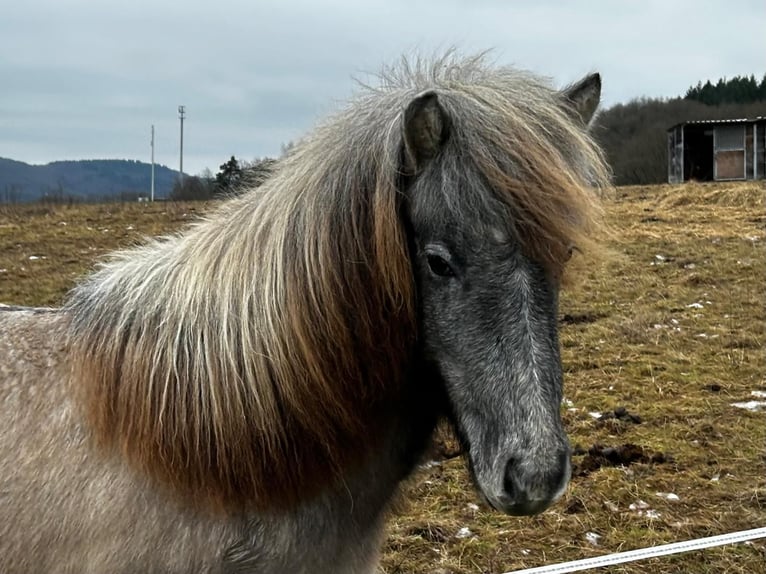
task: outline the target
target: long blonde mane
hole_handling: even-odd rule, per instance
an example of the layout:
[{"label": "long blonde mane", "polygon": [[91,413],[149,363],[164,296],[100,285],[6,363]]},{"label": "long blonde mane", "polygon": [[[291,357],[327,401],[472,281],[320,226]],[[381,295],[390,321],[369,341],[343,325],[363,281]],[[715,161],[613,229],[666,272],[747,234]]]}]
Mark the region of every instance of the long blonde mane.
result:
[{"label": "long blonde mane", "polygon": [[246,505],[267,508],[292,504],[337,479],[340,472],[361,458],[379,430],[380,414],[390,407],[406,378],[417,337],[416,297],[401,210],[401,114],[410,99],[424,89],[437,89],[456,129],[450,146],[479,167],[490,187],[509,203],[526,247],[544,260],[558,260],[560,246],[586,240],[599,211],[590,186],[603,184],[608,177],[598,150],[554,91],[537,79],[508,69],[489,70],[479,58],[462,61],[449,57],[429,63],[405,64],[386,72],[379,87],[366,90],[344,110],[317,129],[283,160],[267,183],[221,206],[210,217],[182,234],[118,254],[73,292],[66,308],[72,317],[69,338],[74,358],[73,381],[94,438],[104,448],[118,450],[130,463],[180,494],[229,506]]}]

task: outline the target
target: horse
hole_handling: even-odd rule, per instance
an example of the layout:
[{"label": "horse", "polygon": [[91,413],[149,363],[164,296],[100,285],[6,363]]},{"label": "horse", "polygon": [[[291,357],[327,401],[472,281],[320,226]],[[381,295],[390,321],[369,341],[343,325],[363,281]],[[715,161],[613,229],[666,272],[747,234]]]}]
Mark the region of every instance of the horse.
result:
[{"label": "horse", "polygon": [[601,79],[597,73],[561,89],[530,73],[451,53],[441,58],[406,60],[384,68],[376,85],[361,85],[348,103],[314,128],[276,167],[266,182],[229,199],[184,231],[113,254],[73,289],[60,308],[5,308],[0,314],[0,572],[23,573],[371,573],[376,570],[385,519],[401,484],[418,466],[441,419],[452,423],[463,445],[470,475],[482,499],[495,510],[517,516],[542,512],[562,494],[570,477],[570,449],[560,416],[562,373],[557,330],[558,297],[569,256],[593,240],[602,219],[600,191],[609,185],[608,168],[588,129],[600,99]]}]

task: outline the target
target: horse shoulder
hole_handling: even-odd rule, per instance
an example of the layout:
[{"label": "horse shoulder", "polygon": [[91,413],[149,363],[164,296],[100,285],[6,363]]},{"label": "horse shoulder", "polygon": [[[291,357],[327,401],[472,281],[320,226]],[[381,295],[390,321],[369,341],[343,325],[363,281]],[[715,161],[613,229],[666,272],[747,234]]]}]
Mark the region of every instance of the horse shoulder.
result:
[{"label": "horse shoulder", "polygon": [[179,572],[192,571],[215,572],[221,569],[223,551],[241,536],[234,521],[182,507],[129,469],[117,456],[93,450],[73,396],[65,333],[66,317],[58,310],[0,310],[0,516],[0,572],[156,571]]}]

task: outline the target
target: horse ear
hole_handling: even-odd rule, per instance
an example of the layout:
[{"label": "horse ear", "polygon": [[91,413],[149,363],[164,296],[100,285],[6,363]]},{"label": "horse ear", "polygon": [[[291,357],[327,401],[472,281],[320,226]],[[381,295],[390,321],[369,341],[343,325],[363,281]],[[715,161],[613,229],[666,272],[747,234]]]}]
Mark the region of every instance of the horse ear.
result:
[{"label": "horse ear", "polygon": [[585,77],[579,81],[563,90],[561,96],[569,107],[573,110],[586,126],[589,125],[598,106],[600,101],[601,89],[601,78],[599,73],[594,73]]},{"label": "horse ear", "polygon": [[436,92],[428,90],[415,97],[408,105],[404,112],[403,121],[403,135],[406,169],[411,173],[416,173],[423,169],[427,162],[436,156],[443,146],[449,134],[449,117],[439,102]]}]

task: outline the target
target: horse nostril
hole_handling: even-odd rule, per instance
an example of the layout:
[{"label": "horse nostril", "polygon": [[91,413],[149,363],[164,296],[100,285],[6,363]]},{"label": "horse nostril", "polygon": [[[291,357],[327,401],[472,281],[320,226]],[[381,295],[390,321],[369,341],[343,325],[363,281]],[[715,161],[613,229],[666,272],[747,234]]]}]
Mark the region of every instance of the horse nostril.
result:
[{"label": "horse nostril", "polygon": [[518,485],[516,479],[514,478],[515,474],[515,467],[517,463],[516,458],[510,457],[506,464],[504,476],[504,481],[503,485],[505,493],[510,499],[514,499],[517,495]]}]

